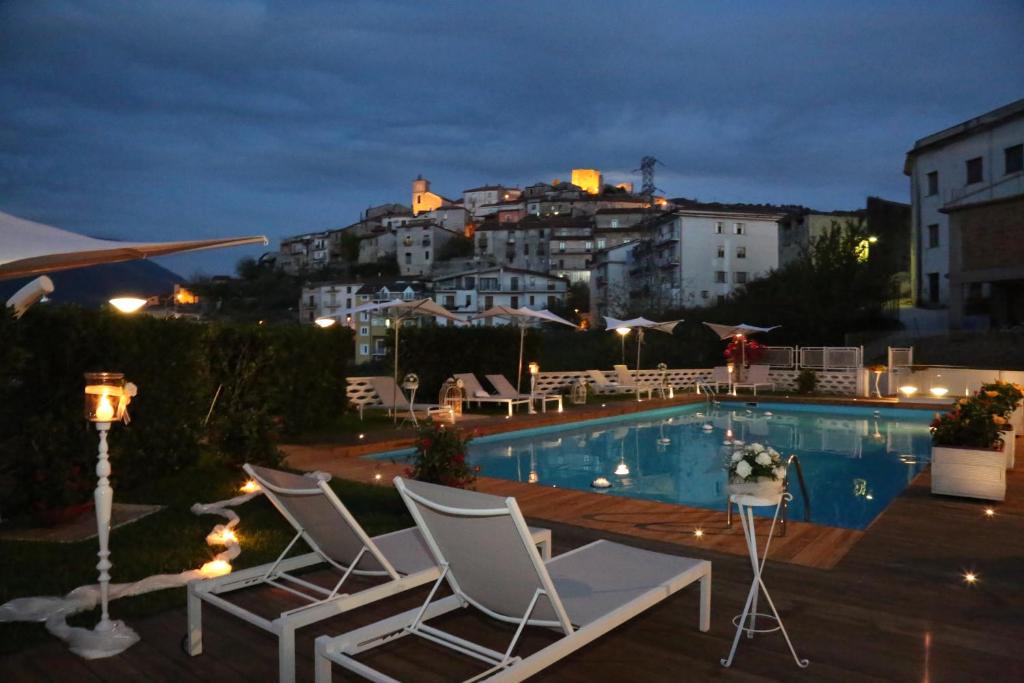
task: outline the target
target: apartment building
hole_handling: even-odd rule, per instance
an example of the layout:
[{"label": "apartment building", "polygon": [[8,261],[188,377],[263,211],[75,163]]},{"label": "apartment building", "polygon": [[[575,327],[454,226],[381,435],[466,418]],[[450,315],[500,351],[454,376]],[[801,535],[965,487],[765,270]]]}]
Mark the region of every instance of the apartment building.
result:
[{"label": "apartment building", "polygon": [[[513,268],[495,267],[469,271],[437,280],[434,284],[434,299],[454,313],[467,318],[494,306],[501,305],[517,308],[525,306],[534,309],[548,308],[565,303],[569,285],[567,280],[542,272]],[[507,324],[505,319],[493,319],[489,321],[479,321],[475,324]]]}]

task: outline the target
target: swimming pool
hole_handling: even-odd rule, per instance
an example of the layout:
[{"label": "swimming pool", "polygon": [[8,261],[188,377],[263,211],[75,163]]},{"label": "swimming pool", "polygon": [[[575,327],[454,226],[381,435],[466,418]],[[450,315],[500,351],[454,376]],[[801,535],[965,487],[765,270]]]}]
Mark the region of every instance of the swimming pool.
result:
[{"label": "swimming pool", "polygon": [[[788,458],[791,453],[799,456],[811,504],[812,523],[863,530],[930,460],[930,411],[771,403],[747,404],[725,403],[709,412],[700,404],[586,421],[478,438],[470,444],[469,459],[485,476],[712,509],[725,509],[727,476],[723,464],[732,447],[723,444],[728,439],[770,445]],[[791,482],[790,519],[803,519],[803,499],[795,478]],[[592,488],[591,482],[603,476],[613,485],[606,489]]]}]

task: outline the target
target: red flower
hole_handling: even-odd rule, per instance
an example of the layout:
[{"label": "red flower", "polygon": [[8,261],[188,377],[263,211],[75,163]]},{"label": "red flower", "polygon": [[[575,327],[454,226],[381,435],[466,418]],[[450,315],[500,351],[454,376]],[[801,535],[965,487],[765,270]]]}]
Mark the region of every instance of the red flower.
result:
[{"label": "red flower", "polygon": [[425,450],[429,449],[433,445],[433,441],[432,439],[428,437],[429,438],[424,438],[421,443],[423,449]]}]

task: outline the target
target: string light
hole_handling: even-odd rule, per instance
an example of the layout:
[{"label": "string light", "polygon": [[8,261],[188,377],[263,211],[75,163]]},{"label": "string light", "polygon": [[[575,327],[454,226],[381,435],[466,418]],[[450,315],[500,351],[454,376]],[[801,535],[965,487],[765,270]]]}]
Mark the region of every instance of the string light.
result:
[{"label": "string light", "polygon": [[216,559],[203,564],[199,571],[206,578],[214,578],[229,574],[232,570],[231,564],[225,560],[220,559]]},{"label": "string light", "polygon": [[250,479],[239,489],[242,492],[248,494],[254,493],[260,491],[260,487],[258,483],[254,480]]}]

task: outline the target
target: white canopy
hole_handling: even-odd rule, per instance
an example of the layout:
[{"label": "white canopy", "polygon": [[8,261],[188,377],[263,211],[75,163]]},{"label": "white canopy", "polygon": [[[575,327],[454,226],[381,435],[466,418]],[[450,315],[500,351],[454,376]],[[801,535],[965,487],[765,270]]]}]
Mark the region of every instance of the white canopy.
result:
[{"label": "white canopy", "polygon": [[554,322],[576,328],[575,324],[545,309],[536,310],[526,307],[516,308],[500,305],[488,309],[472,317],[472,320],[496,317],[505,317],[517,324],[520,328],[519,360],[517,369],[516,390],[520,392],[521,384],[525,330],[526,326],[532,322]]},{"label": "white canopy", "polygon": [[20,218],[0,212],[0,280],[22,277],[87,266],[140,259],[188,251],[252,244],[268,244],[265,236],[259,236],[166,242],[127,242],[97,239]]},{"label": "white canopy", "polygon": [[769,332],[781,326],[763,327],[759,327],[745,324],[733,325],[717,324],[705,322],[704,324],[714,331],[722,340],[741,335],[746,336],[755,333],[762,333]]},{"label": "white canopy", "polygon": [[[636,368],[639,372],[640,366],[641,347],[644,341],[644,332],[648,329],[652,329],[670,334],[674,331],[675,327],[683,321],[682,319],[672,321],[660,322],[652,321],[643,317],[640,317],[629,320],[619,320],[605,315],[606,327],[607,331],[613,331],[620,328],[633,329],[637,329],[637,359]],[[623,338],[623,358],[625,341]]]}]

